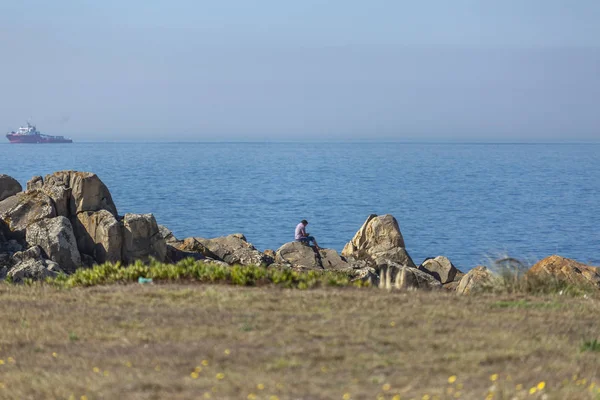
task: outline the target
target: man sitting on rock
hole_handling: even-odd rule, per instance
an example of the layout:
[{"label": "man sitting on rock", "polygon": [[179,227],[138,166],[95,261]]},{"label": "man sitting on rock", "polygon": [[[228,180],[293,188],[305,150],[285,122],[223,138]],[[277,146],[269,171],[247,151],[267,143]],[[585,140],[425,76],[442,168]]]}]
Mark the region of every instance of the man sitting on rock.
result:
[{"label": "man sitting on rock", "polygon": [[305,230],[306,225],[308,224],[308,220],[303,220],[296,226],[295,231],[295,240],[310,245],[311,240],[314,244],[314,246],[317,251],[320,250],[320,249],[314,237],[309,235]]}]

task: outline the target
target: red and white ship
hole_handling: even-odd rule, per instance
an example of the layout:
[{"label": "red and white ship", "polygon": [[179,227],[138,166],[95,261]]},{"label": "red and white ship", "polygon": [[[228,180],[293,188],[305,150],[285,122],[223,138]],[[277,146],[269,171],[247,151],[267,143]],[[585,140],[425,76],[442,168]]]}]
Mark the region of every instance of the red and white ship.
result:
[{"label": "red and white ship", "polygon": [[27,127],[20,127],[15,133],[14,131],[7,134],[6,136],[10,143],[72,143],[72,139],[61,136],[54,136],[42,134],[38,131],[34,125],[27,123]]}]

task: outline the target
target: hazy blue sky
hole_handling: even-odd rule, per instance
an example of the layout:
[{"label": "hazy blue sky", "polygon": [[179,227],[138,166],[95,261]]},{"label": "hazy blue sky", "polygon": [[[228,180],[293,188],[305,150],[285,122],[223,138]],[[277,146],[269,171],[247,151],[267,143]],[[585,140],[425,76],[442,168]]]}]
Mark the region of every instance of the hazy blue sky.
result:
[{"label": "hazy blue sky", "polygon": [[0,130],[14,129],[31,118],[43,132],[70,135],[77,140],[183,140],[344,139],[443,140],[600,140],[600,0],[392,0],[388,1],[180,0],[0,0]]}]

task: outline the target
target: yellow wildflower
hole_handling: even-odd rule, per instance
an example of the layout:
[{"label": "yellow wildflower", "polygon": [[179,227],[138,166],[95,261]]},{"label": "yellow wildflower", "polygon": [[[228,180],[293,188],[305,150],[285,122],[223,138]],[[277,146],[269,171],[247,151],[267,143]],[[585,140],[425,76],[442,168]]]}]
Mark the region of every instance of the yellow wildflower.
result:
[{"label": "yellow wildflower", "polygon": [[225,349],[224,352],[225,355],[229,355],[231,353],[230,349]]},{"label": "yellow wildflower", "polygon": [[0,359],[0,365],[4,365],[5,364],[4,360]]},{"label": "yellow wildflower", "polygon": [[269,398],[269,400],[279,400],[278,396],[274,395],[271,395]]},{"label": "yellow wildflower", "polygon": [[393,321],[391,321],[390,324],[391,327],[393,327],[397,324]]},{"label": "yellow wildflower", "polygon": [[448,378],[448,383],[450,384],[454,383],[457,379],[457,376],[455,375],[453,375]]},{"label": "yellow wildflower", "polygon": [[82,395],[80,398],[80,400],[88,400],[87,396],[86,395]]},{"label": "yellow wildflower", "polygon": [[58,354],[55,352],[53,352],[52,355],[54,358],[57,358]]},{"label": "yellow wildflower", "polygon": [[351,398],[351,397],[350,393],[345,393],[342,398],[344,399],[342,400],[350,400]]},{"label": "yellow wildflower", "polygon": [[396,395],[392,397],[392,400],[401,400],[401,399],[400,395],[396,394]]},{"label": "yellow wildflower", "polygon": [[217,373],[216,375],[216,379],[221,380],[225,378],[225,374],[220,372],[221,373]]},{"label": "yellow wildflower", "polygon": [[201,364],[204,366],[208,366],[209,364],[208,360],[202,360]]},{"label": "yellow wildflower", "polygon": [[99,373],[100,371],[101,370],[97,367],[93,367],[93,372],[95,373]]},{"label": "yellow wildflower", "polygon": [[531,395],[536,393],[537,389],[536,387],[531,387],[529,390],[529,394]]},{"label": "yellow wildflower", "polygon": [[495,382],[498,378],[498,374],[493,374],[490,376],[490,380],[493,382]]},{"label": "yellow wildflower", "polygon": [[258,384],[257,385],[257,389],[260,390],[264,390],[265,386],[264,384],[260,383]]},{"label": "yellow wildflower", "polygon": [[544,389],[546,384],[544,383],[546,382],[542,381],[538,383],[537,388],[538,390],[542,390]]},{"label": "yellow wildflower", "polygon": [[422,400],[430,400],[430,396],[427,394],[426,394],[422,396]]},{"label": "yellow wildflower", "polygon": [[209,392],[205,392],[204,394],[204,398],[206,399],[210,399],[211,398],[211,394]]},{"label": "yellow wildflower", "polygon": [[103,374],[105,377],[109,376],[109,371],[105,370],[103,373]]},{"label": "yellow wildflower", "polygon": [[132,367],[132,363],[130,361],[126,361],[125,364],[126,367],[130,368]]},{"label": "yellow wildflower", "polygon": [[5,387],[6,387],[4,383],[0,382],[0,389],[5,389]]},{"label": "yellow wildflower", "polygon": [[10,363],[15,363],[15,359],[12,357],[8,357],[7,361]]},{"label": "yellow wildflower", "polygon": [[521,384],[517,384],[515,388],[517,391],[521,391],[523,389],[523,385]]},{"label": "yellow wildflower", "polygon": [[251,393],[249,395],[248,393],[247,399],[250,400],[256,400],[257,396],[255,394]]},{"label": "yellow wildflower", "polygon": [[391,385],[389,383],[385,383],[382,387],[383,391],[389,391],[391,389]]},{"label": "yellow wildflower", "polygon": [[190,375],[191,378],[193,379],[197,379],[199,376],[200,375],[196,372],[192,372]]}]

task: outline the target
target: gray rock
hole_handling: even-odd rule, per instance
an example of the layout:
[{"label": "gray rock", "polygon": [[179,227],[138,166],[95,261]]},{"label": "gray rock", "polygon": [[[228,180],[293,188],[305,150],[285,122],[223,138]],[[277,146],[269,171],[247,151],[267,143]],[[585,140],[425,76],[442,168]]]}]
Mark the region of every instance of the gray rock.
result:
[{"label": "gray rock", "polygon": [[48,218],[52,218],[56,216],[56,211],[52,199],[42,192],[37,190],[22,192],[5,199],[0,202],[0,218],[5,222],[12,234],[22,238],[28,225],[37,221]]},{"label": "gray rock", "polygon": [[379,276],[380,278],[379,287],[390,290],[393,289],[422,289],[426,290],[441,289],[442,287],[441,283],[432,276],[416,268],[404,266],[394,263],[388,263],[379,266]]},{"label": "gray rock", "polygon": [[44,188],[49,191],[51,187],[61,187],[68,192],[69,206],[69,216],[74,216],[81,212],[92,211],[107,210],[116,217],[117,215],[117,209],[112,199],[112,197],[106,185],[101,181],[97,175],[89,172],[69,171],[59,171],[45,177],[44,182]]},{"label": "gray rock", "polygon": [[471,270],[461,279],[459,284],[456,290],[459,294],[469,294],[477,291],[489,289],[493,285],[494,277],[493,273],[490,270],[483,266],[477,266]]},{"label": "gray rock", "polygon": [[179,242],[177,238],[174,235],[172,231],[167,228],[167,227],[162,225],[158,225],[160,234],[161,234],[167,244],[173,244]]},{"label": "gray rock", "polygon": [[9,197],[13,196],[22,191],[22,187],[18,181],[8,175],[0,174],[0,201],[1,201]]},{"label": "gray rock", "polygon": [[43,186],[43,178],[40,176],[34,176],[27,182],[26,187],[28,191],[30,190],[41,189]]},{"label": "gray rock", "polygon": [[266,256],[256,249],[252,244],[248,243],[244,235],[240,234],[234,234],[223,237],[220,237],[211,239],[195,238],[198,242],[205,246],[208,250],[222,260],[230,265],[238,264],[243,265],[269,265],[272,261],[271,257]]},{"label": "gray rock", "polygon": [[282,264],[290,264],[308,269],[324,269],[320,261],[320,256],[314,248],[301,242],[295,241],[283,244],[276,252],[275,262]]},{"label": "gray rock", "polygon": [[145,262],[149,261],[151,257],[162,263],[166,260],[167,250],[165,240],[160,233],[155,219],[152,214],[128,214],[124,215],[123,224],[123,231],[124,237],[122,253],[123,261],[127,263],[132,263],[138,260]]},{"label": "gray rock", "polygon": [[421,265],[419,269],[431,275],[443,284],[445,284],[454,281],[456,276],[460,271],[451,263],[449,259],[443,256],[438,256],[438,257],[426,259]]},{"label": "gray rock", "polygon": [[81,258],[70,221],[66,217],[61,216],[53,218],[41,220],[33,223],[28,226],[26,232],[26,240],[30,245],[39,246],[44,252],[47,257],[60,265],[63,270],[69,273],[73,272],[82,265]]},{"label": "gray rock", "polygon": [[365,260],[369,262],[370,266],[391,262],[411,267],[415,267],[415,265],[405,248],[405,243],[396,220],[391,214],[379,216],[371,214],[350,242],[346,244],[342,252],[342,256],[359,260]]},{"label": "gray rock", "polygon": [[98,263],[113,262],[121,261],[122,255],[123,233],[123,228],[120,222],[107,210],[100,210],[95,212],[87,211],[79,213],[73,223],[77,238],[78,247],[81,252],[92,256]]},{"label": "gray rock", "polygon": [[321,249],[319,252],[321,266],[327,270],[336,270],[345,271],[351,270],[354,268],[344,259],[346,258],[341,257],[337,251],[333,249]]},{"label": "gray rock", "polygon": [[49,277],[53,277],[63,272],[58,265],[58,264],[52,261],[44,259],[42,256],[43,250],[38,246],[34,246],[22,252],[15,253],[11,259],[12,264],[12,268],[8,271],[7,276],[12,278],[13,282],[18,283],[25,279],[42,280]]}]

